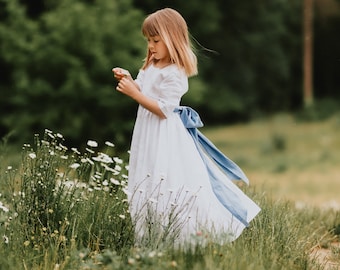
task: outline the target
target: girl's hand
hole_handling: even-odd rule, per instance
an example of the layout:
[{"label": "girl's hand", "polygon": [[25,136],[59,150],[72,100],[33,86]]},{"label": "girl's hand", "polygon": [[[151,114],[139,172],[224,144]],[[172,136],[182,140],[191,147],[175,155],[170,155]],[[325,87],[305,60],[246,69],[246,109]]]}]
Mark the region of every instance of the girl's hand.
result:
[{"label": "girl's hand", "polygon": [[129,77],[127,78],[132,79],[130,74],[129,71],[119,67],[115,67],[117,68],[113,68],[112,71],[114,73],[114,77],[119,81],[123,78],[125,77]]},{"label": "girl's hand", "polygon": [[117,84],[116,90],[126,95],[131,97],[131,98],[135,99],[136,95],[140,93],[139,89],[133,81],[128,77],[122,77],[119,81],[118,86]]}]

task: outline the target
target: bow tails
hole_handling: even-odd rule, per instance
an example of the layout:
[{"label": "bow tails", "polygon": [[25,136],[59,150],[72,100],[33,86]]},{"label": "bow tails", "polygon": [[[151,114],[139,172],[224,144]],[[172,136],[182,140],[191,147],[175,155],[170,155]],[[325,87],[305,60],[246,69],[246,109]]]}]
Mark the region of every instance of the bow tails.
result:
[{"label": "bow tails", "polygon": [[237,193],[225,184],[216,174],[210,164],[212,160],[230,179],[242,180],[249,185],[249,180],[239,166],[217,149],[215,145],[199,131],[196,129],[203,126],[203,124],[197,112],[189,107],[182,106],[175,109],[175,112],[179,113],[181,120],[191,136],[200,154],[200,155],[206,166],[212,188],[214,193],[223,206],[231,212],[231,214],[246,226],[248,226],[247,217],[247,211]]}]

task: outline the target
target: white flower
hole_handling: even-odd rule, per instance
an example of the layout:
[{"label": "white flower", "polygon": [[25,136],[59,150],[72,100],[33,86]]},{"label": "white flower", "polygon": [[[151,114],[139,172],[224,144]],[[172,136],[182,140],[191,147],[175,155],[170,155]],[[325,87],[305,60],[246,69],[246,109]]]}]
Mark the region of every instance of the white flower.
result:
[{"label": "white flower", "polygon": [[31,159],[35,159],[36,158],[36,154],[35,153],[31,153],[28,155]]},{"label": "white flower", "polygon": [[101,153],[99,153],[97,157],[93,157],[92,159],[99,162],[108,163],[113,163],[112,157],[111,159],[107,154]]},{"label": "white flower", "polygon": [[156,253],[155,251],[151,251],[148,255],[150,259],[151,258],[155,257]]},{"label": "white flower", "polygon": [[81,165],[78,163],[74,163],[70,165],[70,168],[75,169],[76,169]]},{"label": "white flower", "polygon": [[118,216],[122,219],[125,219],[125,215],[120,215]]},{"label": "white flower", "polygon": [[9,240],[7,236],[5,235],[3,235],[3,239],[5,244],[8,244],[9,242]]},{"label": "white flower", "polygon": [[8,170],[12,170],[12,166],[8,166],[7,169]]},{"label": "white flower", "polygon": [[59,133],[55,134],[58,136],[56,137],[63,138],[63,135]]},{"label": "white flower", "polygon": [[106,180],[104,180],[102,184],[104,186],[108,186],[108,181]]},{"label": "white flower", "polygon": [[123,160],[117,157],[114,157],[113,159],[116,163],[121,164],[123,163]]},{"label": "white flower", "polygon": [[92,149],[86,148],[85,149],[85,150],[92,154],[94,154],[94,151]]},{"label": "white flower", "polygon": [[105,144],[110,147],[114,147],[115,145],[112,143],[108,141],[106,141]]},{"label": "white flower", "polygon": [[4,206],[2,202],[0,202],[0,210],[1,208],[4,212],[8,212],[10,210],[8,208]]},{"label": "white flower", "polygon": [[91,147],[98,147],[98,143],[96,141],[92,140],[88,140],[87,145]]},{"label": "white flower", "polygon": [[86,157],[86,161],[92,165],[94,165],[94,163],[91,159],[87,158]]},{"label": "white flower", "polygon": [[116,164],[114,168],[114,170],[119,171],[121,171],[122,167],[121,166]]},{"label": "white flower", "polygon": [[117,180],[113,178],[110,178],[110,182],[114,184],[115,185],[120,185],[120,182]]},{"label": "white flower", "polygon": [[47,133],[48,136],[52,139],[54,139],[55,138],[52,133]]},{"label": "white flower", "polygon": [[81,153],[76,149],[78,148],[71,148],[71,150],[75,153],[80,155]]}]

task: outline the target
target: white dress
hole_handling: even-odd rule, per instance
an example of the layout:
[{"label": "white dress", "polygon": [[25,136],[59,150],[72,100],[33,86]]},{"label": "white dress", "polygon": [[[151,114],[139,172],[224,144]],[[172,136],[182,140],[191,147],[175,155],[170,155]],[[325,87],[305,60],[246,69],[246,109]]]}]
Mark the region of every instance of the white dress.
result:
[{"label": "white dress", "polygon": [[[162,241],[191,242],[202,234],[207,234],[211,237],[215,237],[223,242],[236,240],[246,226],[233,216],[220,202],[212,190],[207,169],[190,135],[179,116],[180,115],[173,110],[180,105],[181,97],[188,91],[188,80],[185,72],[173,64],[161,69],[151,65],[146,69],[140,71],[135,81],[144,95],[157,100],[162,112],[166,115],[166,119],[160,118],[143,107],[139,106],[131,143],[129,166],[128,195],[131,216],[136,228],[136,238],[140,243],[154,239],[161,239]],[[250,222],[261,209],[250,199],[211,161],[209,165],[221,179],[225,179],[225,184],[238,194],[241,203],[247,210],[247,221]]]}]

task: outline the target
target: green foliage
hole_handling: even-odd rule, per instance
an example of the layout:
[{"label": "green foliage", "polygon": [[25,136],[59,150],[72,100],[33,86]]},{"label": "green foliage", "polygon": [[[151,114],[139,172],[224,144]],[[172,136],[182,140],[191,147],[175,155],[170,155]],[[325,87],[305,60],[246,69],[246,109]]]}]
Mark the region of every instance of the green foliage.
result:
[{"label": "green foliage", "polygon": [[326,98],[324,99],[316,100],[311,106],[303,108],[304,109],[299,110],[297,114],[296,113],[296,118],[301,121],[317,121],[324,120],[331,117],[340,111],[340,104],[337,100]]},{"label": "green foliage", "polygon": [[140,33],[141,13],[132,8],[129,1],[119,1],[99,0],[94,4],[87,4],[80,1],[60,1],[54,9],[45,11],[37,20],[32,20],[27,17],[22,6],[16,1],[5,2],[5,12],[7,16],[0,26],[0,35],[2,41],[0,63],[11,71],[3,84],[5,92],[1,101],[8,109],[1,120],[0,127],[15,131],[20,140],[27,140],[28,132],[41,132],[46,128],[58,130],[69,137],[71,141],[79,141],[83,136],[95,138],[113,138],[119,145],[128,142],[126,135],[131,131],[135,112],[134,103],[127,98],[115,92],[115,82],[111,70],[115,66],[128,67],[132,74],[136,74],[144,55],[145,45]]},{"label": "green foliage", "polygon": [[[24,257],[27,264],[32,266],[37,262],[28,258],[32,256],[39,256],[48,250],[53,260],[65,259],[69,251],[75,248],[86,248],[92,252],[108,248],[120,252],[129,248],[133,239],[133,227],[129,218],[128,207],[125,193],[127,173],[123,160],[117,157],[112,157],[105,153],[96,150],[97,145],[96,141],[89,141],[87,150],[83,155],[76,149],[69,150],[64,144],[63,136],[59,133],[55,134],[46,129],[43,140],[36,136],[34,147],[24,144],[22,166],[18,169],[7,167],[4,180],[6,185],[2,184],[2,190],[7,187],[1,195],[6,202],[0,210],[5,210],[11,218],[1,217],[1,232],[7,240],[9,250],[15,249],[17,253]],[[113,153],[113,144],[107,142],[107,152]]]}]

